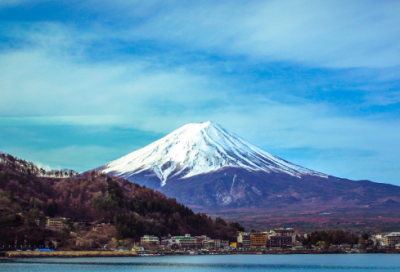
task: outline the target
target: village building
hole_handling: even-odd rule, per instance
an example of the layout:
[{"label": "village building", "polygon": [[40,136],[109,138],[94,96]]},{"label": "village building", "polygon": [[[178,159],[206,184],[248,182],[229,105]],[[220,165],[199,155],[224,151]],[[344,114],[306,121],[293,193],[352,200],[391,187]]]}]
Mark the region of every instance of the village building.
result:
[{"label": "village building", "polygon": [[273,236],[291,236],[292,238],[292,244],[294,244],[296,240],[296,236],[295,231],[293,228],[275,228],[272,232],[274,233]]},{"label": "village building", "polygon": [[253,248],[265,248],[267,244],[268,240],[268,233],[262,232],[264,233],[251,233],[250,236],[250,247]]},{"label": "village building", "polygon": [[47,217],[46,223],[46,227],[44,228],[56,231],[61,231],[64,226],[65,228],[64,220],[68,219],[66,218],[59,217],[57,218],[51,218]]},{"label": "village building", "polygon": [[293,246],[294,243],[292,241],[292,236],[270,236],[267,244],[267,248],[276,248],[285,249]]},{"label": "village building", "polygon": [[221,240],[221,248],[224,248],[229,246],[229,240]]},{"label": "village building", "polygon": [[144,246],[147,245],[158,245],[160,243],[159,238],[153,235],[144,235],[142,238],[141,236],[140,245]]},{"label": "village building", "polygon": [[185,234],[185,236],[175,236],[174,238],[179,241],[179,246],[183,249],[195,249],[196,245],[196,241],[197,241],[196,237],[193,237],[189,234]]},{"label": "village building", "polygon": [[392,232],[385,236],[385,245],[391,248],[395,248],[397,244],[400,244],[400,232]]},{"label": "village building", "polygon": [[250,234],[245,232],[240,232],[237,238],[237,243],[241,245],[240,247],[245,250],[250,248]]}]

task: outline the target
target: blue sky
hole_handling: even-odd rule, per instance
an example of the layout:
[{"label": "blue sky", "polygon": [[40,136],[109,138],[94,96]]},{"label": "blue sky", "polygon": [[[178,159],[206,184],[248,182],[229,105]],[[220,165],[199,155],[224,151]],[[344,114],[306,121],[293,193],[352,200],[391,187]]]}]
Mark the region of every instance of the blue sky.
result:
[{"label": "blue sky", "polygon": [[2,0],[0,8],[0,150],[51,168],[71,168],[80,171],[91,169],[147,145],[187,123],[211,120],[267,151],[297,164],[332,175],[354,179],[364,179],[400,185],[400,1],[386,1],[200,1],[68,0],[46,1]]}]

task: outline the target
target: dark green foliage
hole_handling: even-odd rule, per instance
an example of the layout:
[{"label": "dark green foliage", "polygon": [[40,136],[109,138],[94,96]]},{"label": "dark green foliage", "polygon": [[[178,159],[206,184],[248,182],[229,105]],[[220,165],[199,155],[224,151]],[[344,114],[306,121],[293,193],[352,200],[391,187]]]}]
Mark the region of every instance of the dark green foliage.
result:
[{"label": "dark green foliage", "polygon": [[220,224],[224,226],[227,226],[227,224],[224,219],[220,218],[221,217],[216,217],[215,222],[217,223],[215,224]]},{"label": "dark green foliage", "polygon": [[119,203],[112,198],[113,197],[109,195],[105,197],[104,197],[100,195],[91,199],[91,205],[95,210],[97,215],[99,216],[104,212],[115,211],[118,209],[119,205]]},{"label": "dark green foliage", "polygon": [[65,228],[66,228],[70,231],[75,231],[74,223],[73,221],[69,219],[64,219],[66,220],[62,220],[62,224],[63,223]]},{"label": "dark green foliage", "polygon": [[234,231],[245,231],[245,229],[237,222],[231,222],[229,225],[230,227],[234,229]]},{"label": "dark green foliage", "polygon": [[116,214],[114,219],[117,231],[117,239],[119,240],[130,237],[137,237],[142,234],[144,229],[143,222],[139,220],[131,213],[127,214]]},{"label": "dark green foliage", "polygon": [[52,200],[48,206],[47,209],[47,215],[50,217],[56,217],[54,216],[58,215],[58,206],[54,199],[52,199]]},{"label": "dark green foliage", "polygon": [[107,184],[108,184],[107,188],[108,194],[111,200],[115,201],[119,206],[121,206],[123,202],[123,195],[122,190],[118,183],[110,177],[107,177]]},{"label": "dark green foliage", "polygon": [[14,195],[14,192],[10,191],[3,191],[5,192],[0,192],[0,197],[5,197],[11,201],[11,203],[13,203],[17,202],[17,200]]},{"label": "dark green foliage", "polygon": [[25,223],[28,228],[34,228],[38,226],[38,225],[42,225],[42,227],[45,223],[46,218],[45,217],[43,213],[42,213],[37,209],[30,209],[25,217]]},{"label": "dark green foliage", "polygon": [[358,244],[359,237],[357,235],[343,231],[344,230],[330,230],[328,231],[315,231],[313,232],[305,238],[306,237],[301,237],[300,241],[302,241],[304,246],[305,245],[311,248],[311,245],[316,245],[320,242],[324,242],[327,246],[331,245],[348,244]]}]

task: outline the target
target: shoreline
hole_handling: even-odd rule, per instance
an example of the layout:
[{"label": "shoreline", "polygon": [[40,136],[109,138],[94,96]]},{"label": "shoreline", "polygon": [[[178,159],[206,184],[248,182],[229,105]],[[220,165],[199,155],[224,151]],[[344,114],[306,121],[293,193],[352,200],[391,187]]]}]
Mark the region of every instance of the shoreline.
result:
[{"label": "shoreline", "polygon": [[138,257],[137,253],[133,251],[126,251],[122,252],[116,251],[63,251],[41,252],[33,251],[29,252],[25,251],[9,251],[5,253],[5,259],[33,258],[68,258],[91,257]]},{"label": "shoreline", "polygon": [[[0,256],[0,260],[28,258],[76,258],[107,257],[154,257],[152,256],[140,256],[136,251],[126,251],[122,252],[116,251],[63,251],[41,252],[31,251],[33,252],[21,251],[8,251],[2,256]],[[216,255],[291,255],[295,254],[302,255],[339,254],[399,254],[400,250],[374,250],[362,252],[348,252],[339,250],[331,251],[299,250],[289,250],[285,251],[268,251],[262,252],[258,251],[226,252],[209,252],[201,254],[191,254],[188,252],[162,252],[164,251],[154,252],[154,254],[163,254],[166,256],[177,255],[181,256]]]}]

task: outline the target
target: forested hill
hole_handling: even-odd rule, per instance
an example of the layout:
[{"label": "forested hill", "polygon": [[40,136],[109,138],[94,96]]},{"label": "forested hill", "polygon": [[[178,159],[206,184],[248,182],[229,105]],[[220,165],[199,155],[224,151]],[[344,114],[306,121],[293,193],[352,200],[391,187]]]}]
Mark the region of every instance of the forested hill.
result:
[{"label": "forested hill", "polygon": [[[73,219],[91,219],[99,222],[114,223],[116,228],[116,239],[132,238],[137,240],[142,235],[149,234],[160,236],[169,234],[180,235],[187,233],[194,235],[200,235],[205,234],[213,238],[228,239],[232,240],[236,231],[243,229],[238,223],[226,222],[221,219],[213,220],[205,214],[196,214],[190,209],[159,192],[119,178],[96,172],[88,172],[78,175],[74,172],[67,171],[68,174],[57,178],[46,175],[32,163],[14,157],[8,154],[0,153],[0,243],[7,244],[14,240],[14,236],[22,237],[26,232],[32,237],[32,233],[37,233],[36,237],[30,239],[46,239],[44,235],[44,221],[45,216],[53,217],[58,216]],[[41,223],[39,227],[35,222],[38,218]]]}]

